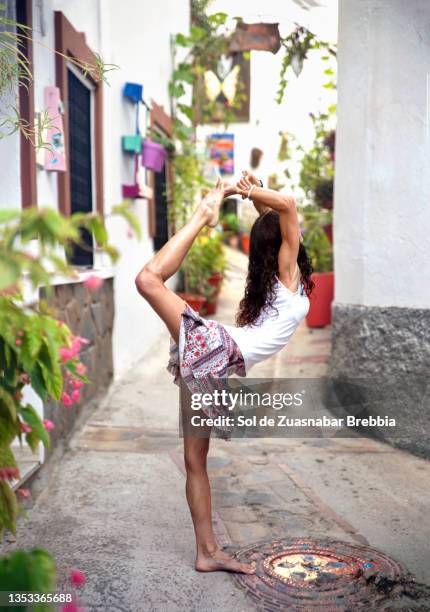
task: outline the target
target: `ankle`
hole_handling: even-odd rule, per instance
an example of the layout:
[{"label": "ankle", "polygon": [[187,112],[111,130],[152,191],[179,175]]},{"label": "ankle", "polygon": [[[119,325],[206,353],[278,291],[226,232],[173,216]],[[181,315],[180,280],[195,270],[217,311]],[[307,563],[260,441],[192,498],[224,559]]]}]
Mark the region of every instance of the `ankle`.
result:
[{"label": "ankle", "polygon": [[213,557],[219,550],[219,549],[218,545],[214,542],[210,543],[208,543],[201,545],[197,546],[197,558],[200,558],[205,557],[203,558]]},{"label": "ankle", "polygon": [[210,221],[211,215],[211,211],[208,209],[203,209],[200,205],[194,212],[192,218],[193,222],[195,222],[199,227],[203,227]]}]

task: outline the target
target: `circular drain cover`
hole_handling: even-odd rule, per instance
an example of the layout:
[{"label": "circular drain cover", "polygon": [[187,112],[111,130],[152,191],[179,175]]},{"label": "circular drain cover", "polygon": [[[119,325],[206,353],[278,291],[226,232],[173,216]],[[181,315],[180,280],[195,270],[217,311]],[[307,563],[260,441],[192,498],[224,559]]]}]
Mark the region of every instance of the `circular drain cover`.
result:
[{"label": "circular drain cover", "polygon": [[394,583],[405,575],[405,570],[401,565],[384,554],[370,548],[340,542],[320,541],[308,539],[281,540],[250,546],[239,551],[236,555],[242,563],[256,561],[256,574],[250,575],[235,574],[236,579],[260,605],[262,609],[275,611],[289,606],[293,610],[323,609],[330,610],[350,610],[352,605],[357,608],[370,609],[369,606],[387,599],[387,594],[376,589],[373,584],[372,576],[383,577]]}]

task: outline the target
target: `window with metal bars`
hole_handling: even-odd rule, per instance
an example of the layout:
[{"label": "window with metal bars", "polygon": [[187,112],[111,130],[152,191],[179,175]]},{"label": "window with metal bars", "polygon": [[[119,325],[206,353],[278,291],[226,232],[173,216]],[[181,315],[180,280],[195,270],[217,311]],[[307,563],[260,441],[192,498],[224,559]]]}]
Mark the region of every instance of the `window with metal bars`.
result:
[{"label": "window with metal bars", "polygon": [[169,240],[168,213],[167,182],[166,178],[167,164],[166,162],[162,171],[154,174],[154,189],[155,211],[155,235],[153,240],[154,244],[154,250],[159,250]]},{"label": "window with metal bars", "polygon": [[[71,195],[71,213],[87,213],[93,211],[92,166],[92,136],[91,113],[91,90],[72,71],[68,69],[68,102],[69,148],[70,185]],[[80,230],[82,246],[75,245],[70,259],[72,264],[89,267],[93,266],[93,241],[92,234],[87,230],[83,228]]]}]

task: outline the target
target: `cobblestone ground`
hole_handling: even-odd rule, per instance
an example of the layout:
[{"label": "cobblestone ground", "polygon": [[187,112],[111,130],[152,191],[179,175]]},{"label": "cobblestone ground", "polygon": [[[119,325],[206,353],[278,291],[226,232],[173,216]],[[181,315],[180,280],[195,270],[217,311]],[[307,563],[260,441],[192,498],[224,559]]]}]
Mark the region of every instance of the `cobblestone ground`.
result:
[{"label": "cobblestone ground", "polygon": [[[165,610],[234,611],[259,608],[228,574],[201,575],[193,571],[193,532],[184,497],[184,470],[178,430],[177,390],[165,368],[168,345],[168,334],[163,334],[155,348],[112,389],[108,397],[76,435],[46,488],[29,511],[27,523],[21,523],[17,546],[43,545],[54,553],[59,563],[61,583],[68,567],[79,567],[89,578],[80,598],[87,610]],[[214,493],[215,525],[220,543],[235,549],[258,541],[299,536],[338,540],[354,544],[368,544],[388,554],[416,574],[417,580],[430,583],[429,533],[430,463],[372,440],[361,438],[337,439],[275,439],[212,441],[209,466]],[[325,374],[330,346],[330,329],[310,330],[302,326],[286,350],[254,369],[254,377],[317,377]],[[229,277],[223,292],[218,319],[231,323],[243,284],[245,257],[231,251]]]}]

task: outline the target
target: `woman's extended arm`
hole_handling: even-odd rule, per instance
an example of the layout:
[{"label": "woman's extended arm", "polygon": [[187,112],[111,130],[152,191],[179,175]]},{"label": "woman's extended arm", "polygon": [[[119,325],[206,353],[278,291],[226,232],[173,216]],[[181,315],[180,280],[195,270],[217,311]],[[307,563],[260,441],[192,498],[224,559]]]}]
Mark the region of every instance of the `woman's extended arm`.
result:
[{"label": "woman's extended arm", "polygon": [[285,195],[273,190],[265,189],[259,186],[253,185],[249,181],[248,177],[244,175],[241,180],[236,184],[237,193],[248,198],[248,195],[261,215],[260,209],[264,212],[269,208],[279,213],[279,218],[282,241],[278,259],[279,271],[280,280],[287,286],[291,283],[292,279],[296,277],[297,267],[297,259],[300,241],[300,229],[295,200],[292,196]]}]

